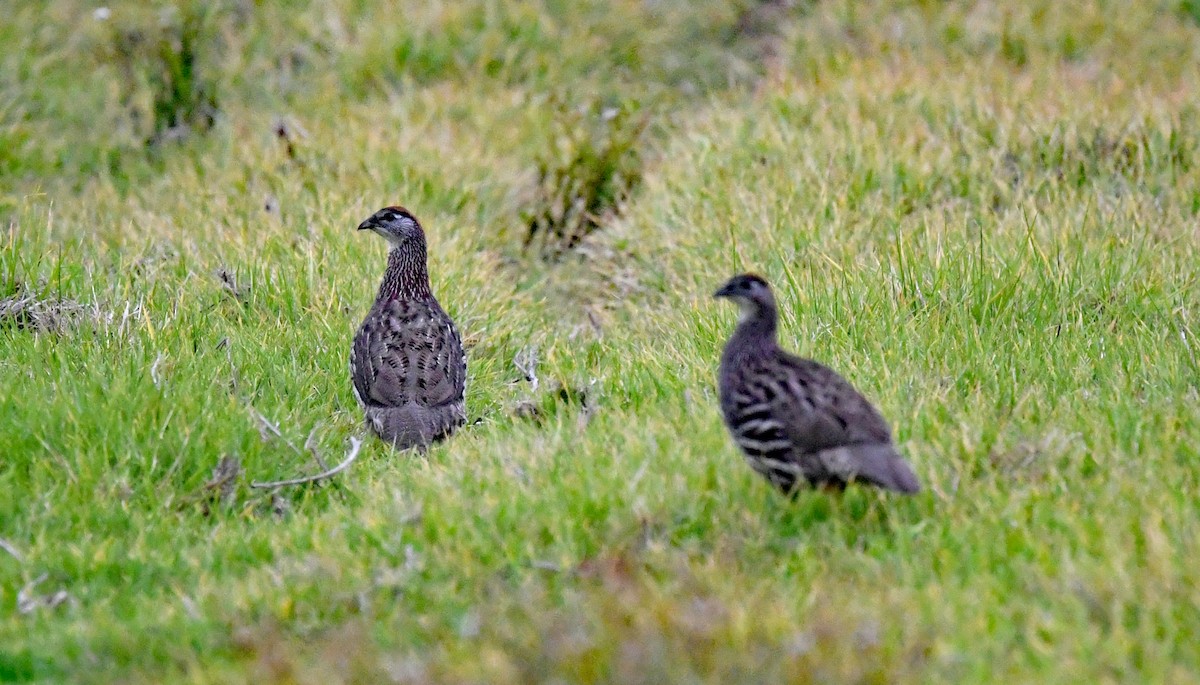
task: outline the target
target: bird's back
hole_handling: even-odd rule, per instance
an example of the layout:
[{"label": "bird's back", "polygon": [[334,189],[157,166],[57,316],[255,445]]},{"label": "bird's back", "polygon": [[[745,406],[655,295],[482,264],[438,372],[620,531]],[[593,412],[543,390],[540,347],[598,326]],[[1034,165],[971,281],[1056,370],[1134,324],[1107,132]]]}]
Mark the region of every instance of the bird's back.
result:
[{"label": "bird's back", "polygon": [[720,400],[723,416],[736,442],[744,451],[752,467],[787,492],[802,478],[812,484],[842,485],[856,479],[899,491],[916,491],[916,479],[893,447],[889,424],[860,392],[833,370],[817,362],[782,352],[772,341],[734,333],[723,354],[720,371]]},{"label": "bird's back", "polygon": [[420,300],[382,299],[374,304],[354,338],[351,359],[351,368],[355,392],[365,407],[432,407],[463,402],[466,377],[466,363],[460,336],[453,323],[434,298],[428,297]]}]

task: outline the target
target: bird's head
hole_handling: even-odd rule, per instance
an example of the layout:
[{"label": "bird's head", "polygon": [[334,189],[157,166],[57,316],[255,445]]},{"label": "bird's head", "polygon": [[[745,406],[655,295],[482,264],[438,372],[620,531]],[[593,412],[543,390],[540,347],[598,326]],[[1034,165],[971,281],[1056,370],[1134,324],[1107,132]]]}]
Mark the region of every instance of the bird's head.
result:
[{"label": "bird's head", "polygon": [[773,316],[775,311],[775,300],[769,285],[762,277],[751,273],[745,273],[733,277],[714,293],[714,298],[729,298],[739,305],[742,321],[764,315]]},{"label": "bird's head", "polygon": [[398,246],[414,241],[424,244],[424,232],[416,218],[406,209],[400,206],[390,206],[379,210],[359,225],[357,230],[371,230],[387,239],[390,244]]}]

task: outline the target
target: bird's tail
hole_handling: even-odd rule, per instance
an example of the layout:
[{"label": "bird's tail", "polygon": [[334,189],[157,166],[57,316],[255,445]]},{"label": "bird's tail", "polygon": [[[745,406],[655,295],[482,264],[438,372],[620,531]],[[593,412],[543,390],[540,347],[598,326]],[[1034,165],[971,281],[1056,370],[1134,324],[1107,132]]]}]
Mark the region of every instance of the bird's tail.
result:
[{"label": "bird's tail", "polygon": [[397,407],[371,407],[366,410],[366,417],[368,424],[380,438],[400,449],[409,449],[415,447],[424,447],[442,438],[463,424],[465,420],[465,413],[461,403],[426,407],[410,404]]},{"label": "bird's tail", "polygon": [[817,453],[824,467],[830,472],[838,475],[847,482],[856,481],[864,482],[888,490],[907,494],[918,493],[921,488],[919,481],[909,465],[891,444],[860,444],[833,448]]}]

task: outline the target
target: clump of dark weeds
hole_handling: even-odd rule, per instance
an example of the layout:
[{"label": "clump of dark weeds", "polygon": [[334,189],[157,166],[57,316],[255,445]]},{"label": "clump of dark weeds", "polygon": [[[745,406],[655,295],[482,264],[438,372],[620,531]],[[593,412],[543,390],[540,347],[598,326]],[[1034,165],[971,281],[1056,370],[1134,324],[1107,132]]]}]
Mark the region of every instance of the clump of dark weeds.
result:
[{"label": "clump of dark weeds", "polygon": [[537,180],[532,199],[521,214],[527,228],[524,250],[536,249],[542,258],[553,261],[574,248],[620,213],[623,205],[643,179],[642,141],[649,119],[633,106],[609,107],[593,105],[572,109],[559,106],[552,147],[537,160]]},{"label": "clump of dark weeds", "polygon": [[163,11],[152,21],[143,13],[130,13],[132,23],[115,24],[110,38],[102,50],[102,57],[117,67],[122,75],[122,100],[146,145],[151,147],[185,138],[193,132],[204,133],[213,127],[219,111],[215,60],[220,51],[215,23],[216,11],[201,4],[187,3],[176,11]]}]

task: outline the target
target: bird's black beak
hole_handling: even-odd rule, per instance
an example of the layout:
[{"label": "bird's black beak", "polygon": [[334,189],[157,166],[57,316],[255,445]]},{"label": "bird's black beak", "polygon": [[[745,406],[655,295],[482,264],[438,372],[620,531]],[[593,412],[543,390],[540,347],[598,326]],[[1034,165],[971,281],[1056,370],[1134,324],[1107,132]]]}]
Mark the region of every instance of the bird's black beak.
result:
[{"label": "bird's black beak", "polygon": [[730,297],[733,293],[730,285],[728,283],[713,293],[713,298],[717,298]]},{"label": "bird's black beak", "polygon": [[374,228],[375,224],[373,218],[369,218],[358,225],[357,230],[366,230]]}]

